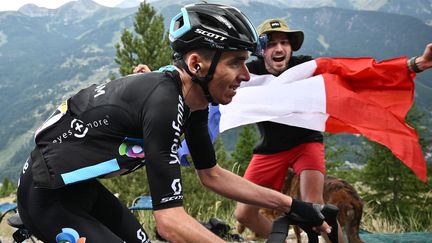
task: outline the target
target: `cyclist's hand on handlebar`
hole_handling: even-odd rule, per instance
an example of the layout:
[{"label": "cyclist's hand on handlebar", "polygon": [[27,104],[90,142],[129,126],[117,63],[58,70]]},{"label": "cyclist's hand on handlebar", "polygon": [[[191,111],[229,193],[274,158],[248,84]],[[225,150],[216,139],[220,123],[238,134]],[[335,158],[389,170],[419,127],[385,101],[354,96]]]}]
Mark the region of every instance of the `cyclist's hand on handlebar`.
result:
[{"label": "cyclist's hand on handlebar", "polygon": [[323,224],[325,216],[321,213],[321,211],[323,209],[323,205],[306,202],[301,201],[296,199],[292,199],[291,209],[289,213],[287,215],[292,217],[298,221],[301,222],[309,224],[311,226],[319,226]]},{"label": "cyclist's hand on handlebar", "polygon": [[150,68],[146,65],[144,64],[140,64],[138,65],[133,69],[133,73],[142,73],[151,72]]},{"label": "cyclist's hand on handlebar", "polygon": [[291,206],[291,210],[286,214],[293,220],[298,222],[296,223],[304,226],[308,226],[318,232],[322,232],[329,233],[331,232],[331,228],[324,220],[325,218],[321,211],[325,205],[316,204],[305,202],[299,200],[293,199]]}]

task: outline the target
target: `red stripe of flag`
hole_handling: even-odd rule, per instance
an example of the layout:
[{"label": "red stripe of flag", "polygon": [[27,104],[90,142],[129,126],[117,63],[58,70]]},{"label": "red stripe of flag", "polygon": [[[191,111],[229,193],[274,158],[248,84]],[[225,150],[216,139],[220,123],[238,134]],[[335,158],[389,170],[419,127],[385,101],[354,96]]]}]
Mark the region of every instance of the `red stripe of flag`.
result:
[{"label": "red stripe of flag", "polygon": [[418,139],[417,132],[405,122],[405,117],[413,103],[414,93],[414,74],[408,71],[406,64],[407,58],[396,58],[376,63],[372,58],[318,58],[317,63],[317,69],[314,75],[323,74],[326,92],[326,110],[329,115],[326,125],[325,132],[345,132],[361,134],[371,140],[379,143],[389,148],[393,154],[409,167],[424,183],[426,180],[426,163]]}]

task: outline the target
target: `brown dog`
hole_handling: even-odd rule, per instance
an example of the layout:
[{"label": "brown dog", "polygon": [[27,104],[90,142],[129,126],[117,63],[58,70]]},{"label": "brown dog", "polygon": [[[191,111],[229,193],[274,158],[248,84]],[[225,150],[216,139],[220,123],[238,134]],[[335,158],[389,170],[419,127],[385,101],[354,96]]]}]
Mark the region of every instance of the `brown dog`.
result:
[{"label": "brown dog", "polygon": [[[359,230],[363,209],[363,202],[354,188],[347,182],[338,178],[330,176],[326,176],[325,178],[323,195],[325,204],[334,204],[339,208],[338,221],[348,238],[348,242],[353,243],[363,243],[359,236]],[[299,177],[290,169],[288,172],[282,192],[295,198],[300,198]],[[261,208],[260,213],[272,221],[283,214],[277,211]],[[297,242],[301,243],[300,233],[300,229],[297,227],[293,227],[297,238]],[[244,231],[244,226],[237,222],[237,229],[240,234]],[[246,237],[250,240],[258,238],[256,235]]]}]

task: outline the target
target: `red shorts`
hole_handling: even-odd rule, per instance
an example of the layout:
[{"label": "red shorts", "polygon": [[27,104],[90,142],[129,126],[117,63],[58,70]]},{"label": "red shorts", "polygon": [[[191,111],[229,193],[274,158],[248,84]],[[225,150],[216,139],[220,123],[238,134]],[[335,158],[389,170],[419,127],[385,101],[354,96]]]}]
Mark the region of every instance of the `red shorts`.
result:
[{"label": "red shorts", "polygon": [[317,142],[309,142],[294,147],[286,151],[270,154],[254,154],[249,165],[244,174],[244,178],[256,184],[270,188],[278,191],[282,190],[287,172],[288,168],[292,167],[298,176],[303,170],[316,170],[321,171],[324,175],[325,171],[324,150],[324,144]]}]

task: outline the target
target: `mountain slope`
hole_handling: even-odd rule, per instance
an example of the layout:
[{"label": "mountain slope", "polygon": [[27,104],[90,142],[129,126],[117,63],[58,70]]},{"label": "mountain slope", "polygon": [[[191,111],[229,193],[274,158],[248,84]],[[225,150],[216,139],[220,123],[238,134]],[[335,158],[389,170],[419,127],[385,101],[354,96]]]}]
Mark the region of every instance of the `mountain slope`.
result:
[{"label": "mountain slope", "polygon": [[[417,18],[431,26],[432,24],[432,0],[412,0],[408,1],[404,0],[292,0],[288,1],[284,0],[275,0],[271,1],[263,0],[244,0],[240,1],[224,0],[209,0],[208,2],[242,6],[242,7],[257,4],[268,4],[273,7],[285,9],[300,8],[336,7],[353,10],[368,11],[374,11],[406,15]],[[151,3],[156,6],[165,7],[174,4],[169,0],[156,0]],[[194,3],[197,1],[185,0],[179,0],[175,3],[182,6],[186,4]],[[262,13],[272,13],[270,12],[262,11]]]}]

